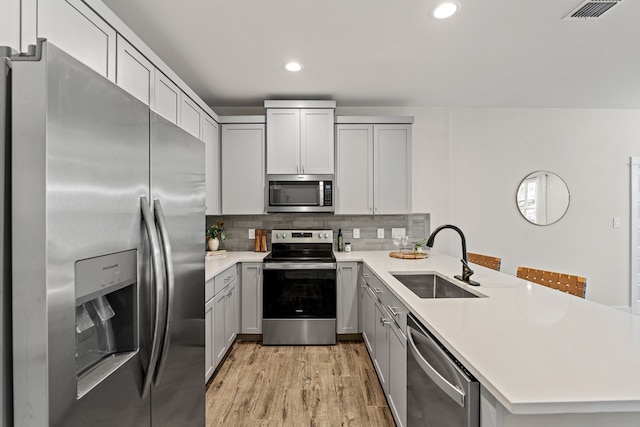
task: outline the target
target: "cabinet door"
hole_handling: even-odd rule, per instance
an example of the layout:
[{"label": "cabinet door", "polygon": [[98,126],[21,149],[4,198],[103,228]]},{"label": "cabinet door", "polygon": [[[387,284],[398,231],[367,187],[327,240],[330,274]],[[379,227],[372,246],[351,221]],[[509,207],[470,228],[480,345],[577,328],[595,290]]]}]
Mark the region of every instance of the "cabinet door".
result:
[{"label": "cabinet door", "polygon": [[240,332],[244,334],[262,334],[262,263],[242,263],[241,286],[241,325]]},{"label": "cabinet door", "polygon": [[227,350],[226,343],[227,342],[225,334],[225,305],[227,300],[226,295],[226,291],[223,290],[214,297],[213,304],[213,344],[214,368],[219,364]]},{"label": "cabinet door", "polygon": [[206,205],[206,215],[220,215],[220,156],[219,127],[218,123],[212,118],[204,114],[202,122],[202,130],[201,132],[202,140],[205,144],[205,183]]},{"label": "cabinet door", "polygon": [[116,83],[124,89],[146,104],[151,105],[151,97],[154,92],[153,89],[155,82],[155,68],[152,63],[148,60],[137,50],[123,38],[117,34],[117,54]]},{"label": "cabinet door", "polygon": [[225,352],[229,349],[235,340],[238,328],[239,318],[238,311],[238,296],[236,282],[235,282],[229,286],[225,296],[226,300],[225,305],[225,332],[226,348]]},{"label": "cabinet door", "polygon": [[301,109],[300,114],[300,160],[302,173],[307,174],[334,174],[334,109]]},{"label": "cabinet door", "polygon": [[300,169],[300,109],[267,109],[267,174],[295,174],[302,173]]},{"label": "cabinet door", "polygon": [[221,164],[222,178],[222,214],[263,214],[265,210],[264,201],[265,182],[264,165],[264,144],[265,132],[263,124],[223,124],[221,136],[221,154],[222,160]]},{"label": "cabinet door", "polygon": [[205,305],[205,383],[207,382],[213,373],[215,368],[215,357],[213,345],[214,321],[214,315],[213,311],[214,305],[214,300],[212,297]]},{"label": "cabinet door", "polygon": [[404,214],[411,213],[411,125],[374,125],[374,214]]},{"label": "cabinet door", "polygon": [[401,427],[406,425],[406,409],[407,367],[406,368],[407,357],[406,336],[394,325],[389,327],[390,331],[389,336],[389,373],[388,378],[389,386],[388,397],[389,405],[398,426]]},{"label": "cabinet door", "polygon": [[373,194],[373,125],[336,125],[336,148],[337,152],[336,167],[336,214],[372,214],[374,205]]},{"label": "cabinet door", "polygon": [[80,0],[49,0],[38,2],[38,37],[46,38],[57,46],[111,81],[116,81],[116,34],[115,30]]},{"label": "cabinet door", "polygon": [[204,114],[203,110],[193,101],[188,96],[181,92],[180,97],[181,101],[180,108],[180,127],[188,132],[195,137],[201,139],[200,130],[201,132],[201,121]]},{"label": "cabinet door", "polygon": [[337,278],[337,334],[358,333],[358,300],[357,296],[358,284],[358,270],[356,262],[345,262],[338,263]]},{"label": "cabinet door", "polygon": [[362,289],[363,302],[362,307],[364,311],[363,316],[364,320],[363,331],[363,337],[373,361],[375,358],[375,336],[376,314],[376,298],[371,289],[366,283]]},{"label": "cabinet door", "polygon": [[386,311],[377,302],[375,305],[375,341],[374,345],[375,349],[375,359],[373,359],[374,365],[378,374],[379,380],[386,395],[388,393],[389,381],[388,382],[389,372],[389,348],[388,344],[389,336],[389,327],[387,323],[390,321],[386,315]]},{"label": "cabinet door", "polygon": [[151,108],[160,115],[178,126],[180,117],[180,103],[181,91],[176,84],[161,72],[156,70],[155,76],[154,95],[152,98]]}]

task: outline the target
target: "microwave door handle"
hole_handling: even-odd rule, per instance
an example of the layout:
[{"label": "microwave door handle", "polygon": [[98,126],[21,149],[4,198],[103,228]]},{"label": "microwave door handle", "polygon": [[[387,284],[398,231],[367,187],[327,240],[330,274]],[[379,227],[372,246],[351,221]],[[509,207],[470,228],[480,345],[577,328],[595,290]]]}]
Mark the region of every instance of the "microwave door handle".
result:
[{"label": "microwave door handle", "polygon": [[[464,408],[465,393],[446,379],[432,366],[428,362],[419,351],[413,338],[413,333],[418,332],[413,328],[407,325],[407,336],[409,344],[408,347],[420,367],[439,388],[459,405]],[[432,341],[426,336],[421,334],[421,336],[426,337],[428,344]],[[445,363],[451,363],[447,358]]]},{"label": "microwave door handle", "polygon": [[324,191],[323,193],[324,185],[324,181],[320,180],[319,183],[319,202],[318,206],[324,206]]},{"label": "microwave door handle", "polygon": [[172,252],[165,216],[159,199],[154,199],[154,212],[159,231],[161,247],[163,251],[165,264],[166,280],[166,288],[167,302],[165,320],[165,326],[163,336],[163,345],[159,356],[159,360],[154,383],[158,385],[160,384],[168,356],[170,340],[170,333],[173,320],[173,311],[175,296],[175,280],[174,267],[172,257]]},{"label": "microwave door handle", "polygon": [[164,304],[164,291],[163,276],[160,247],[157,232],[147,197],[141,195],[140,202],[142,217],[149,241],[150,247],[153,276],[151,283],[153,290],[152,295],[155,295],[155,317],[152,335],[151,346],[148,367],[145,373],[141,395],[144,400],[149,393],[155,367],[157,363],[160,343],[159,332],[162,326],[163,315],[162,314],[162,308]]}]

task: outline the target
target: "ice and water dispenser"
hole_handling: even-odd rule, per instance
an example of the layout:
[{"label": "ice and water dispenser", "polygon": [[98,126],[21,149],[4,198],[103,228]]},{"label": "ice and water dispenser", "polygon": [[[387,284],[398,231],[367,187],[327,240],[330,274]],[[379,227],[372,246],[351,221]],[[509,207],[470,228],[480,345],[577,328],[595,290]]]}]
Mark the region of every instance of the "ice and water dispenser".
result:
[{"label": "ice and water dispenser", "polygon": [[125,251],[77,261],[75,265],[76,313],[76,360],[77,398],[81,397],[106,378],[135,355],[137,339],[137,250]]}]

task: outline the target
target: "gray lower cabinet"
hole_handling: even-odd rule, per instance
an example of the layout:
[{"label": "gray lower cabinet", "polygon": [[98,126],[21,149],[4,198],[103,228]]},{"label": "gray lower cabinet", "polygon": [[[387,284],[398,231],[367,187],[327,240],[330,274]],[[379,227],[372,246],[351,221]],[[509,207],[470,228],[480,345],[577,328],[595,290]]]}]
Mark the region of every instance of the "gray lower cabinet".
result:
[{"label": "gray lower cabinet", "polygon": [[213,336],[214,324],[213,309],[214,299],[212,298],[205,303],[205,384],[213,374],[215,367],[213,349]]},{"label": "gray lower cabinet", "polygon": [[391,324],[389,328],[389,359],[388,388],[387,395],[389,406],[398,426],[406,426],[407,397],[407,339],[402,330],[398,328],[396,324]]},{"label": "gray lower cabinet", "polygon": [[210,379],[216,368],[234,342],[239,329],[239,301],[236,266],[230,267],[205,283],[205,382]]},{"label": "gray lower cabinet", "polygon": [[372,358],[372,360],[375,356],[374,348],[372,344],[374,340],[375,332],[375,304],[376,298],[372,290],[368,285],[363,276],[360,276],[360,311],[361,315],[360,328],[362,332],[363,339]]},{"label": "gray lower cabinet", "polygon": [[220,292],[214,297],[213,308],[214,327],[213,328],[213,351],[215,359],[215,366],[218,365],[225,355],[234,341],[236,336],[238,324],[238,301],[236,289],[237,289],[236,282],[234,281]]},{"label": "gray lower cabinet", "polygon": [[351,334],[358,333],[358,262],[338,262],[337,271],[337,334]]},{"label": "gray lower cabinet", "polygon": [[262,263],[242,263],[241,270],[241,318],[240,333],[245,334],[262,334]]},{"label": "gray lower cabinet", "polygon": [[406,323],[406,309],[386,287],[365,265],[362,273],[359,277],[360,307],[360,325],[363,337],[396,424],[400,426],[406,426],[406,359],[407,355],[406,338],[402,325]]}]

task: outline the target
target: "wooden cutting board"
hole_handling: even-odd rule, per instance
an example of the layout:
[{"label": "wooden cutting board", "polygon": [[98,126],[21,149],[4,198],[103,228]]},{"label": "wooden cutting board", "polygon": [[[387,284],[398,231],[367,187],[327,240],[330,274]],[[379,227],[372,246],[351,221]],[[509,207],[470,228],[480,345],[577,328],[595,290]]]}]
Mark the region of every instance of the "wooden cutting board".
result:
[{"label": "wooden cutting board", "polygon": [[423,259],[428,257],[428,253],[422,252],[413,252],[409,251],[405,252],[397,251],[393,251],[389,253],[389,256],[396,258],[403,259]]}]

